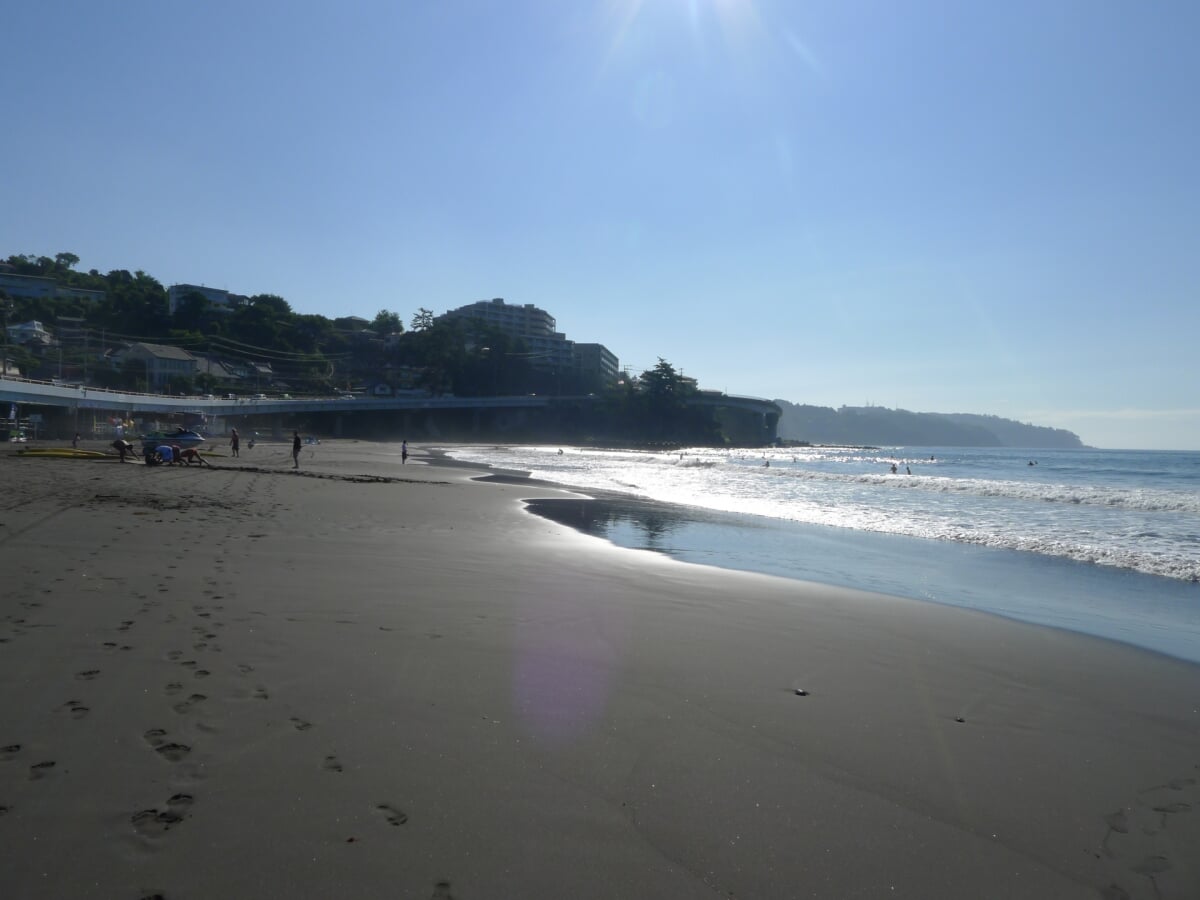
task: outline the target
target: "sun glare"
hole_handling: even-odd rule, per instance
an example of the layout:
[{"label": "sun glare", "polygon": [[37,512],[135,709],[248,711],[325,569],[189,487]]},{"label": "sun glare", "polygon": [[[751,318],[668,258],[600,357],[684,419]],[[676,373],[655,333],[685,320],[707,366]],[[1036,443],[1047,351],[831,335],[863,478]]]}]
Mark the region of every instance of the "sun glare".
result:
[{"label": "sun glare", "polygon": [[[759,36],[760,24],[753,0],[610,0],[607,4],[607,17],[612,24],[613,34],[609,49],[610,57],[626,45],[636,27],[652,18],[670,28],[674,26],[689,30],[695,47],[702,51],[707,44],[706,34],[715,30],[724,44],[743,45],[753,38]],[[678,14],[672,22],[672,10]]]}]

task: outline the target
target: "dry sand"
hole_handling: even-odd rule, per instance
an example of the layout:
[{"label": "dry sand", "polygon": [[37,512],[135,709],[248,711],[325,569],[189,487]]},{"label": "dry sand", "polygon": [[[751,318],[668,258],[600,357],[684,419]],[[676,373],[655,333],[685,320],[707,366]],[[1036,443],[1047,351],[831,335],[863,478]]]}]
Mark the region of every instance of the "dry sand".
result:
[{"label": "dry sand", "polygon": [[1119,645],[935,605],[684,564],[594,540],[521,511],[521,497],[557,495],[548,487],[471,482],[472,470],[422,465],[422,450],[401,470],[393,447],[342,441],[305,449],[297,476],[286,444],[264,444],[206,469],[0,457],[0,849],[0,896],[7,898],[738,898],[1200,898],[1200,668]]}]

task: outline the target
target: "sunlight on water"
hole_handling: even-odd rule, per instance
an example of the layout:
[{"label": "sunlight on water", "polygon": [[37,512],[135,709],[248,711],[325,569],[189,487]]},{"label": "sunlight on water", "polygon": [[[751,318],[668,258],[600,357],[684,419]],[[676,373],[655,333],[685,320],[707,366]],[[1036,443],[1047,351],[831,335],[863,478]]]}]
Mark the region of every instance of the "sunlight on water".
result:
[{"label": "sunlight on water", "polygon": [[818,448],[737,452],[696,447],[670,453],[525,446],[454,449],[455,458],[529,471],[532,476],[588,490],[613,492],[702,508],[826,526],[1023,551],[1190,581],[1200,581],[1200,469],[1193,455],[1104,451],[1042,451],[1036,460],[1027,455],[1039,451],[936,449],[931,450]]}]

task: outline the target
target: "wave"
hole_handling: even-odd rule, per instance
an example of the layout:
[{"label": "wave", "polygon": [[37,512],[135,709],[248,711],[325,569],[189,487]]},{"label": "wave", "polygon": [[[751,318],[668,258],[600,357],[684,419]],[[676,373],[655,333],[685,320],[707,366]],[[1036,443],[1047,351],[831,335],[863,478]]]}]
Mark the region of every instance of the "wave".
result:
[{"label": "wave", "polygon": [[776,469],[774,475],[808,481],[879,485],[901,489],[945,493],[967,494],[986,498],[1011,498],[1016,500],[1129,509],[1145,512],[1168,512],[1200,515],[1200,493],[1185,493],[1169,491],[1014,482],[983,479],[967,479],[917,475],[905,476],[870,474],[847,475],[830,473]]},{"label": "wave", "polygon": [[535,477],[587,490],[609,490],[675,504],[755,517],[1025,552],[1189,582],[1200,582],[1200,555],[1197,550],[1200,494],[1190,486],[1176,490],[1144,485],[1067,484],[997,478],[882,473],[878,456],[863,459],[875,472],[832,472],[791,465],[792,460],[775,456],[768,468],[760,456],[688,451],[683,455],[628,451],[575,451],[564,456],[534,448],[519,448],[516,452],[475,454],[458,449],[453,455],[491,462],[518,463]]}]

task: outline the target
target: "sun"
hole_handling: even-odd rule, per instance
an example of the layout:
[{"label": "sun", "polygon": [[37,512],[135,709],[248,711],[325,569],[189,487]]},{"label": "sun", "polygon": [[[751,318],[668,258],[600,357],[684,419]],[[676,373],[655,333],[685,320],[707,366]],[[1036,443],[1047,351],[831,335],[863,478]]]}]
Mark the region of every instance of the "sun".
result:
[{"label": "sun", "polygon": [[701,53],[716,39],[722,44],[743,49],[764,35],[755,0],[605,0],[605,13],[612,35],[609,45],[609,57],[613,56],[631,43],[635,35],[644,42],[646,32],[656,33],[663,43],[689,32],[692,45]]}]

